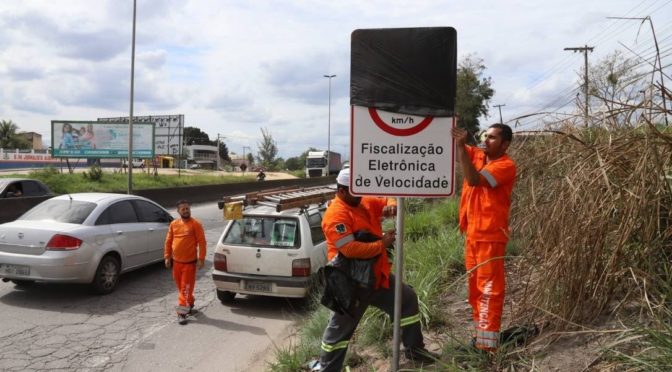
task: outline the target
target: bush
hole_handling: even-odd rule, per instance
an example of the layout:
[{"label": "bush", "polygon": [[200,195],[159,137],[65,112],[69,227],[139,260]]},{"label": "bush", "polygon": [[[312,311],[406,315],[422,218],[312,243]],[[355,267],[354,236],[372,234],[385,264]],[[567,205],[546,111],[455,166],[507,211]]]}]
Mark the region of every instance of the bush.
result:
[{"label": "bush", "polygon": [[89,180],[92,181],[98,182],[102,180],[103,174],[102,168],[97,164],[93,164],[90,168],[89,172],[83,172],[83,174],[84,178]]}]

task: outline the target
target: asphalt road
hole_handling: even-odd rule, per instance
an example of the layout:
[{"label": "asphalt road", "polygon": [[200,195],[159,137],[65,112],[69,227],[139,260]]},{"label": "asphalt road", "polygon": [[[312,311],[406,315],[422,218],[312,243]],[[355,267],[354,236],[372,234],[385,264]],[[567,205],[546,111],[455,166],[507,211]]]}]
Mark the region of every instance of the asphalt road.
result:
[{"label": "asphalt road", "polygon": [[122,276],[118,287],[112,294],[104,296],[95,295],[84,285],[38,283],[26,288],[18,288],[12,283],[0,283],[0,371],[183,371],[188,370],[211,371],[259,371],[264,369],[265,361],[273,360],[275,345],[280,345],[290,332],[295,321],[305,314],[302,301],[252,296],[238,296],[232,305],[224,306],[217,300],[211,276],[213,248],[223,229],[221,212],[214,203],[192,206],[192,215],[204,223],[208,245],[205,268],[199,272],[195,289],[196,307],[201,311],[186,325],[177,325],[174,308],[177,294],[170,272],[160,263]]}]

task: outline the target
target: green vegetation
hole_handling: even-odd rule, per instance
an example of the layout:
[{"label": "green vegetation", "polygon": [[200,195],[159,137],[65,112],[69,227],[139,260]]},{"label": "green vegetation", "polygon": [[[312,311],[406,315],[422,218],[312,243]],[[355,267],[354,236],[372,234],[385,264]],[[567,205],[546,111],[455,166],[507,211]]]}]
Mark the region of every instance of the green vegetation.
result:
[{"label": "green vegetation", "polygon": [[15,123],[10,120],[0,120],[0,148],[10,148],[27,149],[31,148],[31,144],[21,135],[17,133],[19,128]]},{"label": "green vegetation", "polygon": [[[30,172],[27,177],[37,179],[43,182],[56,194],[83,192],[121,192],[127,189],[127,173],[106,173],[96,180],[89,177],[93,170],[85,173],[62,173],[56,168],[45,168]],[[255,181],[255,174],[243,176],[181,175],[154,175],[136,171],[133,174],[133,185],[135,190],[142,189],[163,188],[198,185],[248,182]],[[26,177],[26,175],[12,174],[5,177]]]},{"label": "green vegetation", "polygon": [[[441,294],[454,288],[454,283],[462,283],[461,277],[465,272],[463,264],[463,240],[456,226],[458,201],[454,199],[447,199],[434,202],[430,200],[410,199],[407,205],[405,223],[406,237],[404,247],[404,282],[412,286],[418,294],[423,330],[443,325],[442,313]],[[286,347],[277,347],[276,352],[276,362],[269,365],[271,371],[297,371],[309,361],[317,358],[319,354],[322,334],[329,318],[329,311],[318,304],[316,309],[301,326],[296,342]],[[346,363],[353,366],[371,361],[356,354],[358,350],[365,346],[372,348],[385,357],[391,356],[390,341],[392,334],[391,320],[386,314],[371,306],[365,314],[353,339]],[[385,221],[384,226],[388,226],[392,221]]]}]

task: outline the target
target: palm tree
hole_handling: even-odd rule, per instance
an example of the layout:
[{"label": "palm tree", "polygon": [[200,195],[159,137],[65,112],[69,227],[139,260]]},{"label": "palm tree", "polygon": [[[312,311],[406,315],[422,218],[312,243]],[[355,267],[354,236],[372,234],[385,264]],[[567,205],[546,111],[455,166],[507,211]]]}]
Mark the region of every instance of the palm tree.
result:
[{"label": "palm tree", "polygon": [[6,148],[8,149],[17,148],[21,149],[30,148],[28,141],[18,134],[17,131],[20,128],[10,120],[0,120],[0,148]]}]

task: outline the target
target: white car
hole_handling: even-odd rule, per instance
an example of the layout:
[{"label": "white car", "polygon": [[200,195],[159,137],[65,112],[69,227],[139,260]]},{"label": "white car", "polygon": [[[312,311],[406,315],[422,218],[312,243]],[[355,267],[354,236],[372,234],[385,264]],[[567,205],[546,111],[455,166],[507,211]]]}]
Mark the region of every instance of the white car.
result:
[{"label": "white car", "polygon": [[273,195],[265,195],[268,200],[279,197],[290,203],[288,209],[280,211],[277,203],[261,201],[257,204],[246,207],[241,220],[229,220],[214,250],[214,268],[212,274],[219,300],[224,304],[233,300],[237,294],[259,295],[279,297],[300,298],[306,297],[313,288],[318,270],[326,264],[326,240],[321,227],[322,218],[326,209],[325,202],[333,197],[333,190],[322,188],[303,192],[303,196],[322,195],[322,197],[310,199],[304,204],[295,197],[295,204],[291,204],[291,193],[286,191]]},{"label": "white car", "polygon": [[149,264],[163,261],[163,248],[168,227],[173,218],[164,208],[146,198],[132,195],[104,193],[77,193],[62,195],[46,200],[31,209],[15,221],[0,225],[0,276],[5,282],[10,280],[20,286],[36,281],[82,283],[90,283],[97,292],[104,294],[112,292],[117,284],[120,274]]},{"label": "white car", "polygon": [[[145,164],[143,160],[141,159],[135,159],[135,157],[132,161],[132,164],[133,168],[144,168]],[[125,160],[122,160],[122,167],[126,168],[127,166],[127,159],[123,159]]]}]

